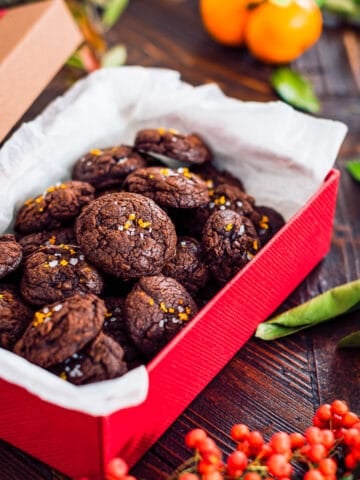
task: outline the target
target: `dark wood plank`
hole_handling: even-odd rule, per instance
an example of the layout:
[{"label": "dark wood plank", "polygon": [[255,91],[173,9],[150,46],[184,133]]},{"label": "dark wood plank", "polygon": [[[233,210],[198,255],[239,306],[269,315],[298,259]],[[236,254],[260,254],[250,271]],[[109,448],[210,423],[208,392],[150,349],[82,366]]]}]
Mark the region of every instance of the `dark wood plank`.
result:
[{"label": "dark wood plank", "polygon": [[[199,426],[209,431],[225,451],[229,452],[232,446],[228,433],[232,424],[240,421],[269,435],[276,430],[302,430],[310,423],[316,407],[321,403],[338,397],[346,399],[354,410],[360,411],[360,356],[358,351],[336,351],[336,343],[342,336],[360,327],[360,315],[353,314],[285,339],[269,343],[251,339],[144,457],[133,471],[140,477],[150,480],[163,478],[188,457],[189,451],[183,446],[183,436],[189,429]],[[129,53],[128,63],[171,68],[181,71],[183,78],[195,85],[216,81],[226,93],[240,99],[264,101],[276,98],[269,84],[271,68],[256,61],[243,49],[227,49],[216,44],[205,34],[198,16],[196,0],[132,0],[126,13],[109,37],[111,43],[126,43]],[[294,67],[312,80],[321,99],[323,116],[343,121],[349,125],[349,132],[337,164],[342,171],[342,175],[331,252],[278,310],[284,310],[334,286],[360,277],[360,186],[351,179],[344,168],[347,159],[360,153],[360,120],[358,68],[356,53],[360,42],[358,33],[349,35],[348,30],[326,30],[319,44],[294,63]],[[51,472],[49,468],[8,445],[0,443],[0,480],[54,480],[61,477]],[[69,85],[67,71],[63,69],[26,114],[22,120],[30,120]]]}]

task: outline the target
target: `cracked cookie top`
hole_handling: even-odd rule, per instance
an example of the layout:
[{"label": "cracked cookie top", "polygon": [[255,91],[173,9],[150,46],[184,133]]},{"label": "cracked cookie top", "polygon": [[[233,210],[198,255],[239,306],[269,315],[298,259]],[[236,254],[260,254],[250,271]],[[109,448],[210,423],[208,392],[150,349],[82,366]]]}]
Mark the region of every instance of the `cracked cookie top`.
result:
[{"label": "cracked cookie top", "polygon": [[129,192],[139,193],[153,200],[159,205],[163,207],[178,208],[194,208],[206,205],[210,199],[206,183],[197,175],[190,172],[188,168],[182,168],[174,169],[163,167],[148,167],[136,171],[127,177],[124,186]]},{"label": "cracked cookie top", "polygon": [[94,198],[95,189],[89,183],[74,181],[68,181],[63,183],[59,183],[46,189],[43,193],[35,198],[28,199],[20,209],[16,217],[15,228],[19,233],[24,234],[57,228],[69,222],[73,219],[80,213],[82,208]]},{"label": "cracked cookie top", "polygon": [[175,336],[178,331],[188,323],[196,314],[198,310],[194,301],[190,295],[181,284],[174,279],[161,275],[156,276],[144,277],[140,279],[126,298],[125,307],[125,316],[131,338],[137,347],[145,356],[150,357],[156,353]]},{"label": "cracked cookie top", "polygon": [[146,166],[146,160],[130,146],[122,145],[104,149],[94,149],[79,159],[76,163],[73,170],[73,179],[89,183],[98,189],[108,188],[116,186],[121,186],[126,176],[135,170]]},{"label": "cracked cookie top", "polygon": [[102,196],[92,202],[86,207],[78,218],[75,225],[76,239],[90,262],[105,272],[124,279],[138,278],[142,276],[153,275],[160,273],[165,264],[175,255],[176,243],[176,237],[175,228],[167,214],[149,198],[133,193],[121,192]]},{"label": "cracked cookie top", "polygon": [[57,245],[59,246],[44,247],[38,250],[28,257],[25,263],[23,276],[21,282],[21,292],[24,298],[30,303],[36,305],[43,305],[57,300],[61,300],[78,292],[99,294],[103,288],[103,279],[99,272],[91,265],[86,261],[85,256],[78,246],[68,245]]}]

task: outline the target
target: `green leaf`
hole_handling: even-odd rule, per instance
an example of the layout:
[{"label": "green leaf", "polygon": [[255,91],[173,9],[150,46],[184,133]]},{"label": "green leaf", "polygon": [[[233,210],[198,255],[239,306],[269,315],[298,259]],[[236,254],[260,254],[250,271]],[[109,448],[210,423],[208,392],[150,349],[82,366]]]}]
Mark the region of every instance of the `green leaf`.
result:
[{"label": "green leaf", "polygon": [[345,14],[350,15],[355,13],[356,9],[356,3],[351,0],[325,0],[323,7],[333,12],[341,14]]},{"label": "green leaf", "polygon": [[279,68],[274,71],[271,76],[271,84],[280,97],[286,102],[299,109],[313,113],[319,112],[320,108],[320,103],[316,96],[310,83],[298,73],[288,68],[282,67],[284,68]]},{"label": "green leaf", "polygon": [[256,331],[255,336],[264,340],[272,340],[289,335],[310,327],[332,319],[347,312],[360,309],[360,280],[356,280],[339,286],[317,296],[305,303],[289,310],[266,322],[260,323]]},{"label": "green leaf", "polygon": [[355,160],[347,162],[346,167],[351,176],[357,181],[360,182],[360,160]]},{"label": "green leaf", "polygon": [[118,45],[108,50],[103,56],[101,60],[101,66],[104,67],[113,67],[123,65],[125,64],[127,57],[127,51],[125,46],[123,45]]},{"label": "green leaf", "polygon": [[342,338],[338,343],[338,348],[360,348],[360,331],[357,331]]},{"label": "green leaf", "polygon": [[128,0],[108,0],[102,16],[102,21],[105,27],[109,28],[114,25],[124,11],[128,4]]},{"label": "green leaf", "polygon": [[68,66],[84,70],[84,66],[82,61],[80,57],[76,51],[67,61],[66,63]]}]

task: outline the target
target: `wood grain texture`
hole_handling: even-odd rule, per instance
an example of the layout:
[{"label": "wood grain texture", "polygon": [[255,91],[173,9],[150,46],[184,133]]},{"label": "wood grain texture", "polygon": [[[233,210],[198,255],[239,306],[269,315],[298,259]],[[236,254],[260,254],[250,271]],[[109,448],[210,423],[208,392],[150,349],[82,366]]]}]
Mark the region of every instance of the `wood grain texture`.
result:
[{"label": "wood grain texture", "polygon": [[[350,314],[285,339],[269,343],[251,339],[143,458],[133,471],[138,477],[150,480],[161,479],[179,465],[190,454],[183,444],[183,436],[188,430],[197,426],[205,428],[219,443],[226,453],[233,446],[228,433],[233,422],[245,422],[268,435],[277,430],[291,431],[304,429],[311,421],[314,411],[320,403],[337,398],[346,399],[354,410],[360,412],[360,351],[336,351],[336,343],[341,337],[360,327],[360,314]],[[204,33],[198,16],[196,0],[132,0],[125,14],[109,36],[111,43],[126,43],[129,55],[128,63],[177,69],[181,71],[183,79],[195,85],[216,81],[227,94],[245,100],[268,101],[276,98],[269,84],[271,68],[256,61],[244,49],[227,49],[216,44]],[[327,257],[280,307],[280,312],[334,286],[360,277],[360,185],[355,183],[345,171],[346,160],[360,154],[360,130],[359,33],[347,30],[326,30],[316,46],[295,62],[294,67],[312,80],[322,103],[322,116],[343,121],[349,126],[349,133],[345,141],[337,164],[342,173],[331,251]],[[54,473],[49,468],[8,445],[0,443],[0,480],[53,480],[66,477]],[[63,69],[22,119],[29,120],[41,111],[49,102],[68,87],[68,73]]]}]

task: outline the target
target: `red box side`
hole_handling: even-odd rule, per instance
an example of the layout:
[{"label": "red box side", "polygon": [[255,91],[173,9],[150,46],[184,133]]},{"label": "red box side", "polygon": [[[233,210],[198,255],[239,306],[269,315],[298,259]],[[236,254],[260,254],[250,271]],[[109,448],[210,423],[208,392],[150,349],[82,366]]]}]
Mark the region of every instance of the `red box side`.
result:
[{"label": "red box side", "polygon": [[81,477],[84,471],[96,478],[102,470],[102,419],[59,407],[42,400],[24,389],[0,379],[0,409],[1,413],[0,432],[0,438],[23,450],[50,465],[75,477]]},{"label": "red box side", "polygon": [[[206,305],[192,322],[149,364],[150,386],[148,398],[145,403],[131,411],[119,411],[104,420],[104,464],[119,452],[132,466],[182,412],[186,407],[225,365],[249,338],[253,333],[258,323],[266,319],[286,298],[329,251],[339,178],[339,172],[332,170],[323,186],[306,205],[250,263],[210,302]],[[125,442],[121,438],[121,431],[125,425],[132,430]]]},{"label": "red box side", "polygon": [[251,336],[258,323],[266,319],[304,278],[326,254],[329,248],[340,172],[332,171],[320,189],[312,198],[275,237],[197,316],[173,341],[169,343],[149,365],[150,386],[147,400],[139,406],[117,412],[109,416],[96,418],[47,403],[21,388],[0,380],[0,405],[3,420],[0,424],[0,437],[54,467],[75,478],[86,476],[92,480],[103,479],[105,466],[112,457],[121,454],[132,466],[160,436]]}]

